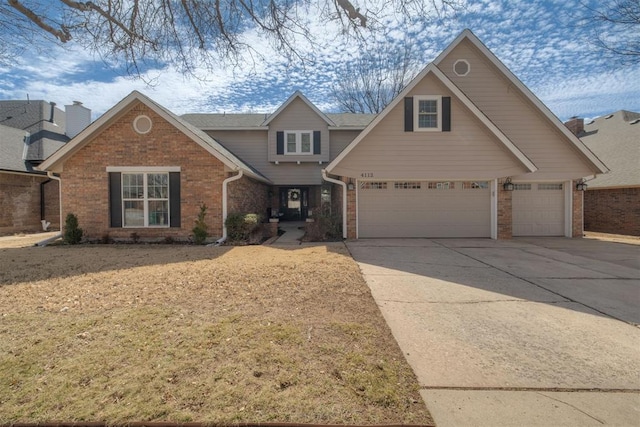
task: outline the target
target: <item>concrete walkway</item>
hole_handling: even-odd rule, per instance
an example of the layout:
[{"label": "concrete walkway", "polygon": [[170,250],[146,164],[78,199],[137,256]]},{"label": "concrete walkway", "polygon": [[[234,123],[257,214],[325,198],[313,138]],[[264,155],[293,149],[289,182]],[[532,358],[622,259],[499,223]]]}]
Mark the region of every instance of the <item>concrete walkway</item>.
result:
[{"label": "concrete walkway", "polygon": [[[363,240],[346,243],[359,265],[375,299],[422,387],[421,393],[438,426],[640,426],[640,247],[631,245],[610,246],[580,239],[551,238],[504,241],[477,239],[407,239]],[[600,260],[600,253],[606,252],[607,261]]]},{"label": "concrete walkway", "polygon": [[305,235],[304,227],[307,222],[299,221],[281,221],[279,224],[279,229],[283,230],[285,233],[278,237],[272,244],[277,245],[300,245],[301,243],[300,239]]}]

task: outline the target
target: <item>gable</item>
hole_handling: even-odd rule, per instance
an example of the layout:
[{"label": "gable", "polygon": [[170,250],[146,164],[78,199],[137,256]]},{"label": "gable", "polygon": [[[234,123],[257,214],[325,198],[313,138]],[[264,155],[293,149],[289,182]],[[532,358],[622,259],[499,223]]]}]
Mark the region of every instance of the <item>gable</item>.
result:
[{"label": "gable", "polygon": [[451,131],[417,132],[405,132],[405,103],[397,101],[381,114],[380,118],[359,142],[339,161],[330,165],[330,173],[355,178],[391,179],[491,179],[530,171],[505,145],[469,107],[459,98],[457,93],[449,87],[433,72],[428,72],[401,94],[402,99],[426,95],[451,97]]},{"label": "gable", "polygon": [[[483,52],[479,41],[473,42],[470,35],[463,37],[436,60],[437,67],[476,104],[503,133],[537,166],[536,179],[561,178],[571,179],[601,173],[604,165],[576,138],[567,131],[557,118],[518,81],[514,81],[510,72],[501,64],[491,53]],[[470,66],[469,74],[459,76],[453,68],[458,60],[466,60]]]}]

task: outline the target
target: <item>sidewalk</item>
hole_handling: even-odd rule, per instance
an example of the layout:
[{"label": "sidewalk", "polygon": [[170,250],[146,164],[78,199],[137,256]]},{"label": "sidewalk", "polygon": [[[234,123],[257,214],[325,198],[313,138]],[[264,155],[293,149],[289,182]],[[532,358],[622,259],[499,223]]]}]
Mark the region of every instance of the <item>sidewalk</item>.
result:
[{"label": "sidewalk", "polygon": [[284,234],[279,237],[271,244],[278,245],[300,245],[301,243],[300,239],[305,235],[304,227],[307,222],[299,221],[285,222],[279,222],[279,229],[283,230]]}]

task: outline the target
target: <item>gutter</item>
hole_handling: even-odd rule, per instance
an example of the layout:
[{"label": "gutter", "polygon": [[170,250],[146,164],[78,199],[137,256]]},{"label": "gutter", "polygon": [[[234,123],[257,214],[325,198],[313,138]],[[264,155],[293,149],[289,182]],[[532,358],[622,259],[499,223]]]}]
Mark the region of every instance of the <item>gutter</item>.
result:
[{"label": "gutter", "polygon": [[347,239],[347,184],[344,182],[333,178],[329,178],[327,175],[326,169],[321,169],[322,177],[325,181],[340,185],[342,186],[343,191],[343,195],[342,199],[343,203],[342,215],[343,223],[343,239]]},{"label": "gutter", "polygon": [[244,173],[242,169],[240,169],[238,174],[225,179],[223,182],[222,191],[222,216],[223,234],[221,238],[215,242],[215,245],[219,245],[223,243],[227,238],[227,232],[226,221],[228,213],[228,204],[227,200],[228,192],[228,183],[238,180],[243,177]]},{"label": "gutter", "polygon": [[50,180],[54,180],[58,181],[59,187],[59,204],[60,228],[60,232],[54,236],[37,243],[36,242],[36,246],[45,246],[49,243],[62,237],[63,229],[63,225],[62,194],[62,183],[60,178],[55,176],[52,171],[47,171],[47,175]]}]

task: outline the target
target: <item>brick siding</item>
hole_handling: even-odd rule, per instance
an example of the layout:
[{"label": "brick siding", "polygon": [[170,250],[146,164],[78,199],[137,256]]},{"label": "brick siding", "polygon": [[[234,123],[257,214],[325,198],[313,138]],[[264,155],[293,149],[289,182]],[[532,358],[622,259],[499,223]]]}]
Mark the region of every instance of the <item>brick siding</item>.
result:
[{"label": "brick siding", "polygon": [[[41,183],[46,182],[49,178],[42,176],[7,173],[0,173],[0,206],[4,207],[0,212],[0,235],[6,235],[18,233],[33,233],[42,231],[41,218]],[[57,181],[53,180],[43,186],[45,193],[45,219],[51,223],[49,231],[59,230],[59,194]]]},{"label": "brick siding", "polygon": [[505,191],[503,187],[504,181],[499,180],[497,188],[498,192],[497,209],[497,237],[499,240],[510,239],[512,238],[512,199],[513,191]]},{"label": "brick siding", "polygon": [[[78,217],[79,225],[84,231],[86,239],[100,239],[106,236],[116,239],[129,239],[134,232],[142,239],[159,239],[167,237],[182,240],[188,239],[202,204],[206,204],[208,208],[206,219],[211,236],[222,236],[222,219],[221,204],[222,182],[227,176],[220,161],[142,103],[136,103],[114,122],[110,124],[92,140],[65,162],[62,177],[63,216],[74,212]],[[181,198],[181,228],[110,228],[109,197],[108,166],[124,167],[129,166],[180,166]],[[151,117],[154,126],[149,133],[142,135],[135,132],[131,124],[140,113]]]},{"label": "brick siding", "polygon": [[571,237],[577,238],[584,236],[583,215],[583,198],[584,192],[576,190],[576,185],[578,181],[572,181],[572,202],[573,200],[572,209],[572,232]]},{"label": "brick siding", "polygon": [[599,232],[627,235],[640,236],[640,187],[634,188],[608,189],[588,189],[584,194],[584,224],[585,230]]},{"label": "brick siding", "polygon": [[228,184],[228,213],[255,213],[261,215],[266,219],[267,213],[267,209],[270,203],[269,196],[269,186],[244,176],[239,180],[233,181]]},{"label": "brick siding", "polygon": [[[347,190],[347,239],[357,239],[356,212],[356,191],[354,186],[354,190]],[[348,183],[348,178],[343,178],[343,181]]]}]

